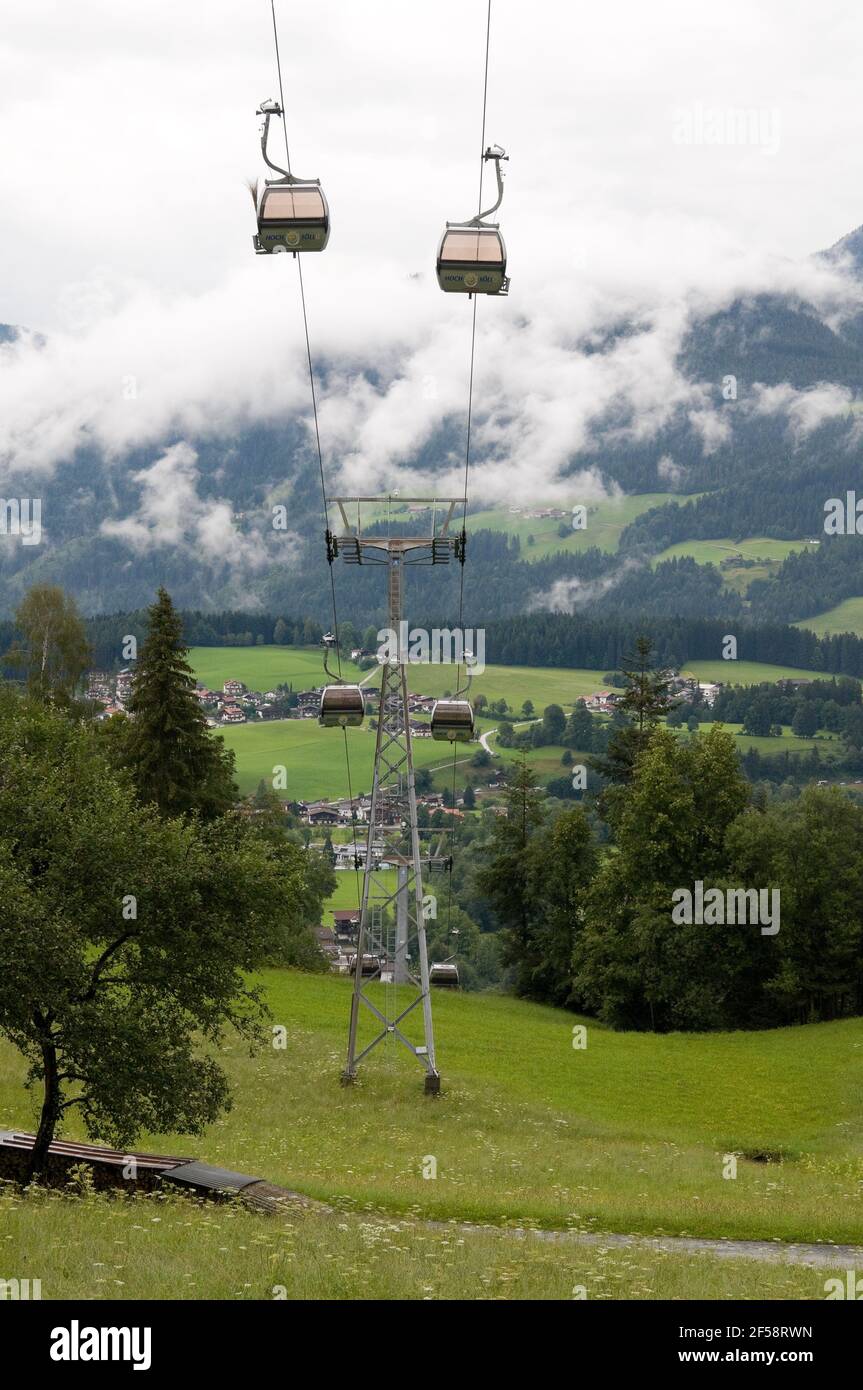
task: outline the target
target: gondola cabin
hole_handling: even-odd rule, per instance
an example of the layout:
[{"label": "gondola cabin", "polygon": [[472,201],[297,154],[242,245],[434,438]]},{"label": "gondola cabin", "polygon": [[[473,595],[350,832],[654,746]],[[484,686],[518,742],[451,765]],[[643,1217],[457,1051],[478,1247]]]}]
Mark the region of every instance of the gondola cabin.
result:
[{"label": "gondola cabin", "polygon": [[322,693],[319,711],[319,724],[325,727],[357,727],[362,724],[365,712],[364,697],[363,692],[358,685],[345,685],[326,686]]},{"label": "gondola cabin", "polygon": [[452,742],[469,742],[474,736],[474,716],[472,706],[468,700],[442,699],[436,701],[432,711],[431,722],[431,731],[433,739]]},{"label": "gondola cabin", "polygon": [[430,986],[449,988],[459,988],[459,974],[457,965],[453,963],[435,963],[430,966],[429,977]]},{"label": "gondola cabin", "polygon": [[506,274],[506,248],[499,230],[493,227],[456,227],[447,227],[440,242],[437,260],[437,275],[440,288],[446,292],[496,294],[506,293],[509,283]]},{"label": "gondola cabin", "polygon": [[329,237],[330,224],[328,204],[319,183],[269,184],[262,191],[257,207],[258,234],[255,239],[255,249],[262,253],[290,251],[297,252],[320,252],[326,247]]}]

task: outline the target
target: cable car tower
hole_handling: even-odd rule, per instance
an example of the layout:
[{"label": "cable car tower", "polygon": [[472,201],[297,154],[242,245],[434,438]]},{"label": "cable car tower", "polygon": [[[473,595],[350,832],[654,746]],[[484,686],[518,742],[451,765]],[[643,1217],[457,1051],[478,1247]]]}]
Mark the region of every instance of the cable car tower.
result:
[{"label": "cable car tower", "polygon": [[[342,1076],[343,1084],[354,1082],[359,1064],[381,1043],[392,1039],[402,1043],[424,1068],[426,1094],[439,1094],[440,1080],[435,1053],[424,908],[423,870],[437,864],[450,867],[450,857],[422,851],[418,829],[407,672],[408,653],[402,642],[405,571],[411,565],[447,564],[452,557],[464,563],[464,532],[451,536],[449,527],[460,499],[367,497],[349,499],[336,497],[326,500],[340,515],[343,529],[338,536],[327,530],[327,557],[330,564],[339,556],[348,565],[384,565],[387,575],[389,629],[396,640],[380,655],[381,673],[373,779],[367,833],[359,927],[352,969],[354,977],[346,1064]],[[374,526],[395,502],[429,510],[428,532],[409,536],[380,535]],[[326,689],[321,702],[321,723],[337,722],[339,704],[350,710],[354,688],[340,684]],[[405,1021],[421,1009],[422,1042],[415,1042],[406,1034]],[[358,1036],[364,1009],[374,1019],[375,1033],[364,1046]],[[435,737],[461,740],[465,735],[461,727],[435,730]],[[397,886],[393,890],[383,865],[397,870]],[[369,986],[380,982],[386,972],[387,987],[370,995]],[[373,533],[364,534],[364,519]]]}]

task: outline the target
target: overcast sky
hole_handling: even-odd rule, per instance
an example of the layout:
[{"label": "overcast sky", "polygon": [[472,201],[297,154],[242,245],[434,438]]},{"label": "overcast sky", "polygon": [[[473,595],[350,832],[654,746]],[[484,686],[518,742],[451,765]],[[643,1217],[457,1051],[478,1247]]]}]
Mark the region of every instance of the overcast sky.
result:
[{"label": "overcast sky", "polygon": [[[625,398],[646,435],[678,408],[700,411],[705,403],[673,371],[674,352],[692,307],[763,287],[799,288],[828,314],[854,296],[841,279],[803,259],[863,222],[861,61],[863,6],[856,0],[731,0],[708,6],[681,0],[617,0],[605,5],[493,0],[487,136],[511,152],[501,221],[509,247],[510,297],[479,303],[477,443],[491,489],[553,484],[609,402]],[[252,255],[253,213],[244,178],[262,172],[255,106],[278,93],[268,0],[6,0],[0,33],[0,320],[41,330],[50,343],[5,352],[0,363],[0,461],[34,472],[59,465],[85,436],[115,452],[166,438],[308,408],[294,261]],[[312,6],[277,0],[294,171],[322,178],[332,209],[332,237],[325,255],[304,259],[313,348],[343,367],[321,402],[325,445],[348,485],[420,484],[403,460],[466,400],[469,302],[436,289],[433,258],[443,222],[475,211],[486,0],[317,0]],[[574,350],[578,336],[622,316],[650,323],[645,338],[598,361]]]}]

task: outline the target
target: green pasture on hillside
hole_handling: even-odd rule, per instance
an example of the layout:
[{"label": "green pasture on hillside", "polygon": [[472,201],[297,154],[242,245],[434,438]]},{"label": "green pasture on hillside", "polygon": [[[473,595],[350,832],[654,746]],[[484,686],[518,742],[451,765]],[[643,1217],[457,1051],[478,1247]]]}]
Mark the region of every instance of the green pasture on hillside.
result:
[{"label": "green pasture on hillside", "polygon": [[[202,1136],[145,1135],[138,1145],[147,1151],[194,1155],[238,1171],[257,1174],[360,1215],[383,1211],[411,1218],[531,1225],[586,1230],[787,1240],[862,1241],[863,1233],[863,1019],[757,1032],[658,1035],[616,1032],[563,1011],[503,996],[435,992],[434,1006],[442,1098],[426,1098],[418,1065],[394,1040],[372,1055],[353,1089],[340,1087],[351,984],[347,978],[274,970],[264,973],[273,1022],[287,1027],[287,1048],[266,1047],[251,1058],[243,1045],[227,1040],[219,1054],[235,1085],[235,1108]],[[0,1127],[32,1129],[35,1111],[23,1087],[25,1064],[8,1043],[0,1045]],[[69,1114],[68,1137],[84,1137],[78,1114]],[[722,1177],[729,1153],[737,1156],[737,1178]],[[586,1025],[586,1047],[573,1047],[574,1027]],[[428,1155],[436,1158],[436,1179],[422,1177]],[[364,1013],[361,1040],[368,1040],[375,1019]],[[56,1249],[51,1264],[66,1268],[62,1247]],[[123,1265],[129,1252],[118,1248],[116,1264]],[[418,1021],[404,1025],[414,1037]]]}]

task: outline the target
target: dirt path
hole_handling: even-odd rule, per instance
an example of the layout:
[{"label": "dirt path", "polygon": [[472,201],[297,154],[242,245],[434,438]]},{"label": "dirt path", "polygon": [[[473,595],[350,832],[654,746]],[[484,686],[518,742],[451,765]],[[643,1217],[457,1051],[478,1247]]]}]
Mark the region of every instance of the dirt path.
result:
[{"label": "dirt path", "polygon": [[630,1247],[682,1254],[706,1254],[722,1258],[755,1260],[774,1263],[789,1263],[819,1267],[834,1267],[863,1269],[863,1248],[849,1245],[814,1244],[748,1240],[675,1237],[650,1237],[620,1234],[583,1233],[568,1231],[464,1225],[459,1228],[466,1232],[488,1232],[505,1230],[508,1235],[522,1239],[535,1239],[549,1243],[574,1244],[611,1248]]}]

